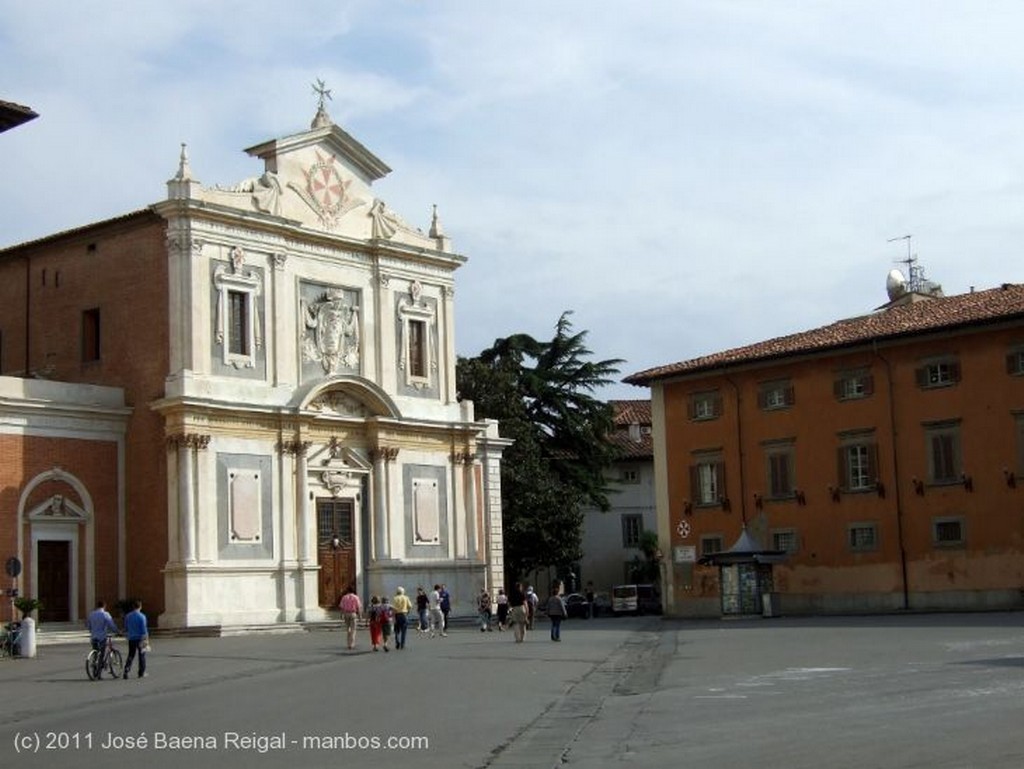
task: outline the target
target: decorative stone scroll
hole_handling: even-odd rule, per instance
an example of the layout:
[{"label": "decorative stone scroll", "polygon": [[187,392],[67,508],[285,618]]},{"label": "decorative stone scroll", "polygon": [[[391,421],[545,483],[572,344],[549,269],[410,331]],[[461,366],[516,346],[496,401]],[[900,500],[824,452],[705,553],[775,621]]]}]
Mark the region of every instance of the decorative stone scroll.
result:
[{"label": "decorative stone scroll", "polygon": [[197,451],[206,449],[210,442],[212,436],[192,433],[180,433],[167,436],[166,440],[166,444],[169,449],[188,448]]}]

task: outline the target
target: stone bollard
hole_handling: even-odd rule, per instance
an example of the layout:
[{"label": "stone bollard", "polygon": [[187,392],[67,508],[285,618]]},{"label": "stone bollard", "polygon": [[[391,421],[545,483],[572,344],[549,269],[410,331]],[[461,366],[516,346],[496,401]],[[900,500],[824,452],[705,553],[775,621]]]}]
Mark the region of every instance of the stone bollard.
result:
[{"label": "stone bollard", "polygon": [[20,656],[27,658],[34,658],[36,655],[36,625],[34,619],[27,617],[22,620],[21,625]]}]

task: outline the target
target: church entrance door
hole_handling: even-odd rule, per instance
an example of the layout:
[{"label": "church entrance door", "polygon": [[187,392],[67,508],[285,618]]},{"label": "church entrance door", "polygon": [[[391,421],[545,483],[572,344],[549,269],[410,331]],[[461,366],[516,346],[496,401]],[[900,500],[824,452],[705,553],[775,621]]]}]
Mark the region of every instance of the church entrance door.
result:
[{"label": "church entrance door", "polygon": [[355,504],[353,499],[327,497],[316,499],[318,542],[318,561],[320,566],[319,587],[319,605],[324,608],[336,608],[347,586],[355,583],[356,571],[354,536],[354,518]]},{"label": "church entrance door", "polygon": [[43,603],[43,608],[39,610],[39,621],[44,622],[66,622],[70,620],[70,542],[65,540],[38,540],[37,545],[38,569],[38,599]]}]

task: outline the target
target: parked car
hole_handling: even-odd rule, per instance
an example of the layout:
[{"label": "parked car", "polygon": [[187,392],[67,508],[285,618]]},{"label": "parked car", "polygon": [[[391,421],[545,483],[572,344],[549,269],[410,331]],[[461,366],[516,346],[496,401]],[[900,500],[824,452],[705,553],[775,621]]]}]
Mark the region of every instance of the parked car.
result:
[{"label": "parked car", "polygon": [[627,613],[634,614],[662,614],[662,607],[659,589],[655,584],[628,584],[613,587],[612,600],[612,606],[614,613],[619,614]]},{"label": "parked car", "polygon": [[567,617],[572,617],[589,618],[589,604],[584,595],[577,593],[572,593],[562,597],[566,607]]}]

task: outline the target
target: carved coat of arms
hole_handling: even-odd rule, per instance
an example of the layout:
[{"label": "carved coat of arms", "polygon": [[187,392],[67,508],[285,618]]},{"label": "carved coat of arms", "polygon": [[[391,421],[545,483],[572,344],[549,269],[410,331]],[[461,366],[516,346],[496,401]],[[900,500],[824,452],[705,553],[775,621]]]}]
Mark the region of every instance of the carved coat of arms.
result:
[{"label": "carved coat of arms", "polygon": [[359,328],[358,307],[345,301],[343,289],[331,288],[316,301],[302,306],[304,329],[303,352],[305,359],[320,362],[326,374],[331,374],[342,368],[357,369],[359,365]]}]

